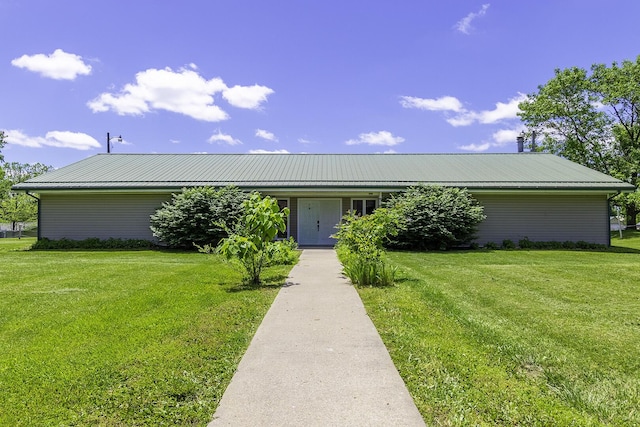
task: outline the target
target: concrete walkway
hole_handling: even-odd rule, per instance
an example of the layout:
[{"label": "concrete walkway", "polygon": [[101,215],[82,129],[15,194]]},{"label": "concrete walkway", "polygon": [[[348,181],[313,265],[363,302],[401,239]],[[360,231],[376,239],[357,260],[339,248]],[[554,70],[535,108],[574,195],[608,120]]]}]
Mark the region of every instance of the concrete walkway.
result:
[{"label": "concrete walkway", "polygon": [[425,425],[376,330],[367,315],[357,292],[343,276],[334,249],[306,249],[258,329],[219,405],[210,426],[421,426]]}]

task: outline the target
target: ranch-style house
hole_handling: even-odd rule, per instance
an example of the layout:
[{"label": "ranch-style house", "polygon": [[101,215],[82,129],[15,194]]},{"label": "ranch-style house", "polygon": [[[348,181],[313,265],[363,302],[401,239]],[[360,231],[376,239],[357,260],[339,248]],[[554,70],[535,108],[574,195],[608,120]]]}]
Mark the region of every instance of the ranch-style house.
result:
[{"label": "ranch-style house", "polygon": [[538,153],[514,153],[509,154],[98,154],[16,185],[12,189],[35,195],[39,200],[39,238],[80,240],[90,238],[155,239],[151,231],[149,218],[172,194],[188,187],[234,185],[246,191],[255,190],[278,199],[280,204],[290,209],[286,236],[293,236],[300,245],[333,245],[334,227],[349,209],[364,214],[371,213],[386,197],[414,185],[433,184],[466,188],[484,207],[486,218],[479,226],[476,242],[481,245],[490,242],[499,243],[506,239],[516,242],[525,237],[533,241],[584,241],[606,245],[610,242],[609,199],[620,192],[634,191],[631,185],[554,155]]}]

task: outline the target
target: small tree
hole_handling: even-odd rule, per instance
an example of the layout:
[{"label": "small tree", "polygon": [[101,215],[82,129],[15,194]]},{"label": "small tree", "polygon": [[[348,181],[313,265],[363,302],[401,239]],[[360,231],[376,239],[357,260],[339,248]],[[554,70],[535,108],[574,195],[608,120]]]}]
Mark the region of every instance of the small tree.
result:
[{"label": "small tree", "polygon": [[245,278],[251,285],[259,285],[261,271],[269,262],[280,248],[274,241],[278,233],[286,231],[286,224],[285,220],[290,211],[287,207],[280,210],[276,199],[269,197],[262,198],[259,193],[252,193],[250,197],[242,203],[242,212],[233,230],[230,230],[229,237],[222,239],[218,247],[217,251],[228,259],[237,259],[245,270]]},{"label": "small tree", "polygon": [[437,186],[422,186],[411,187],[404,192],[386,201],[384,205],[397,213],[400,220],[400,228],[396,237],[390,239],[389,246],[402,249],[429,250],[445,250],[457,246],[469,243],[473,240],[477,225],[486,218],[483,212],[483,208],[465,189]]},{"label": "small tree", "polygon": [[242,209],[242,202],[247,199],[248,194],[233,186],[229,186],[217,190],[212,187],[201,187],[186,189],[181,193],[172,195],[172,200],[163,204],[150,218],[152,233],[161,241],[171,247],[187,249],[193,249],[194,245],[199,246],[210,244],[216,245],[220,240],[228,235],[225,229],[230,229],[241,215]]}]

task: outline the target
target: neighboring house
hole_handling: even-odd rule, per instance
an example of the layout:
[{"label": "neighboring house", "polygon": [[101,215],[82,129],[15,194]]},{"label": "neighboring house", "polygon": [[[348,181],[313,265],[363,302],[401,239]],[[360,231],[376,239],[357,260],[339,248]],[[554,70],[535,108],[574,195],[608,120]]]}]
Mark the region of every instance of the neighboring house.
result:
[{"label": "neighboring house", "polygon": [[505,238],[516,242],[525,237],[533,241],[584,241],[608,245],[610,235],[608,198],[620,192],[633,191],[633,186],[554,155],[534,153],[508,154],[371,154],[363,155],[341,154],[100,154],[15,185],[14,190],[37,194],[40,199],[39,214],[39,237],[52,239],[119,238],[154,239],[149,227],[149,216],[175,193],[186,187],[235,185],[246,190],[255,190],[278,199],[281,205],[290,207],[287,235],[292,236],[302,245],[332,245],[335,241],[330,237],[343,214],[352,209],[368,214],[393,193],[421,183],[466,188],[483,205],[487,219],[479,225],[477,243],[494,242],[500,244]]}]

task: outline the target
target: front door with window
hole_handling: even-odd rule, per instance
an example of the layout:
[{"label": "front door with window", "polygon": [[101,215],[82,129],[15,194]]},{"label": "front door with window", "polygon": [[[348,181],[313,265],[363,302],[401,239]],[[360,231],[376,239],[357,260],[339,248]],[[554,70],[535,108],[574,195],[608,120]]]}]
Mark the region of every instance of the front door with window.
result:
[{"label": "front door with window", "polygon": [[298,212],[299,224],[298,243],[301,245],[334,245],[336,241],[330,236],[337,231],[335,227],[341,220],[341,199],[298,199]]}]

